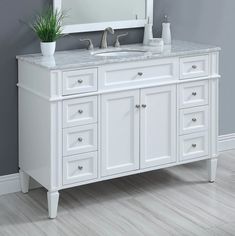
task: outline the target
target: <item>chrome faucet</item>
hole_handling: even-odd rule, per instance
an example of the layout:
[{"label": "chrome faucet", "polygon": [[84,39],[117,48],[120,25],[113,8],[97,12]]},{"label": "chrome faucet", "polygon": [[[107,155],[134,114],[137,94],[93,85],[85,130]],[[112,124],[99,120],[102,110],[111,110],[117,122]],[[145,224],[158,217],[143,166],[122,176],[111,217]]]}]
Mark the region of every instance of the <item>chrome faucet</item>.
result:
[{"label": "chrome faucet", "polygon": [[94,44],[93,46],[92,40],[87,38],[88,39],[80,39],[81,42],[88,42],[89,43],[87,49],[88,50],[93,50],[94,48]]},{"label": "chrome faucet", "polygon": [[108,46],[107,40],[107,36],[108,32],[112,34],[114,34],[114,30],[110,27],[109,27],[105,29],[102,36],[100,48],[102,49],[106,49]]}]

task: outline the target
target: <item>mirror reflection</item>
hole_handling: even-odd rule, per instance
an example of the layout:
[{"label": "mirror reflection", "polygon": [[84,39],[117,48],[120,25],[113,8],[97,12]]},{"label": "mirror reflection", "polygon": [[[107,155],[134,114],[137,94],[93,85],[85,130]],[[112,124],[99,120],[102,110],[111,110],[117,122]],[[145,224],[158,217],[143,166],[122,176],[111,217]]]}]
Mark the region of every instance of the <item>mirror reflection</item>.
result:
[{"label": "mirror reflection", "polygon": [[68,12],[69,17],[64,20],[64,25],[79,24],[84,24],[105,22],[136,20],[146,19],[146,0],[62,0],[62,9]]}]

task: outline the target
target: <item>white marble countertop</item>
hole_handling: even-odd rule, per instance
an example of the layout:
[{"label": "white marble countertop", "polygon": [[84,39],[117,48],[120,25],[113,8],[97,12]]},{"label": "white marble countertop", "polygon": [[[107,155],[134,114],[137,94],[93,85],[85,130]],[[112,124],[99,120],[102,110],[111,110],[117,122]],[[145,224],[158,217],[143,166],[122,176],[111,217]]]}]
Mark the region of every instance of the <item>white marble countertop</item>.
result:
[{"label": "white marble countertop", "polygon": [[[209,53],[214,51],[218,51],[221,49],[218,47],[190,42],[174,40],[171,46],[165,46],[161,51],[159,48],[153,47],[144,46],[140,44],[123,45],[120,49],[127,49],[144,50],[147,52],[141,55],[121,57],[108,57],[94,56],[93,54],[97,52],[101,51],[101,49],[96,49],[93,51],[89,51],[84,49],[80,50],[59,51],[55,53],[54,57],[44,57],[40,54],[20,55],[16,57],[17,59],[51,70],[68,69],[82,67],[90,67],[108,64],[125,62],[138,61],[153,59],[168,57],[180,56],[193,55],[205,53]],[[121,50],[112,47],[107,50]]]}]

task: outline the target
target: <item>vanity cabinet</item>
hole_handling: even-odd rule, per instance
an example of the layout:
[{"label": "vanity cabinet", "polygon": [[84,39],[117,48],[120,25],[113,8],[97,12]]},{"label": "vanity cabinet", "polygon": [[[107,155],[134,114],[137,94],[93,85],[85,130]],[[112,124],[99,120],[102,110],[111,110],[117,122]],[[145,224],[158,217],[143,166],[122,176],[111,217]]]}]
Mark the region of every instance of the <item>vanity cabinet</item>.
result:
[{"label": "vanity cabinet", "polygon": [[102,166],[101,171],[103,176],[118,174],[124,172],[171,163],[176,161],[176,85],[165,86],[136,90],[125,92],[119,92],[101,96],[101,114],[103,114],[101,121],[101,148],[101,160]]},{"label": "vanity cabinet", "polygon": [[139,169],[139,136],[140,132],[139,123],[140,119],[139,108],[140,97],[139,96],[139,90],[135,90],[131,91],[127,91],[107,94],[101,96],[101,147],[101,175],[104,176],[112,175],[135,170]]},{"label": "vanity cabinet", "polygon": [[195,44],[184,47],[185,42],[174,42],[171,51],[165,51],[158,55],[117,59],[100,58],[95,59],[88,51],[77,51],[77,58],[74,53],[64,52],[57,53],[52,61],[38,55],[19,56],[19,161],[21,186],[23,192],[28,192],[29,177],[32,177],[48,190],[48,209],[50,218],[56,218],[60,190],[96,182],[202,160],[208,160],[208,167],[209,181],[213,182],[215,177],[218,153],[218,84],[219,78],[218,67],[219,49]]},{"label": "vanity cabinet", "polygon": [[143,168],[153,167],[176,162],[177,153],[176,150],[176,120],[177,108],[176,85],[169,85],[156,87],[151,88],[141,89],[140,94],[141,109],[140,114],[140,162],[141,160],[140,167]]}]

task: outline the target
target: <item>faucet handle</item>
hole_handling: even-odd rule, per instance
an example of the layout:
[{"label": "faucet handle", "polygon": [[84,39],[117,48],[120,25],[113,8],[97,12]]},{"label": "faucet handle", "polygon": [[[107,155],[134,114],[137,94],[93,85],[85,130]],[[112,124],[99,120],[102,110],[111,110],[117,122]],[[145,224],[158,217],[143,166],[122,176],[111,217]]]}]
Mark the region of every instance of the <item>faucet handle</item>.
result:
[{"label": "faucet handle", "polygon": [[88,43],[88,48],[86,49],[90,50],[93,50],[94,48],[93,44],[91,39],[80,39],[81,42],[88,42],[89,44]]},{"label": "faucet handle", "polygon": [[117,36],[116,41],[114,45],[114,47],[120,47],[120,44],[119,39],[122,37],[128,36],[128,33],[124,33],[126,34],[121,34]]}]

